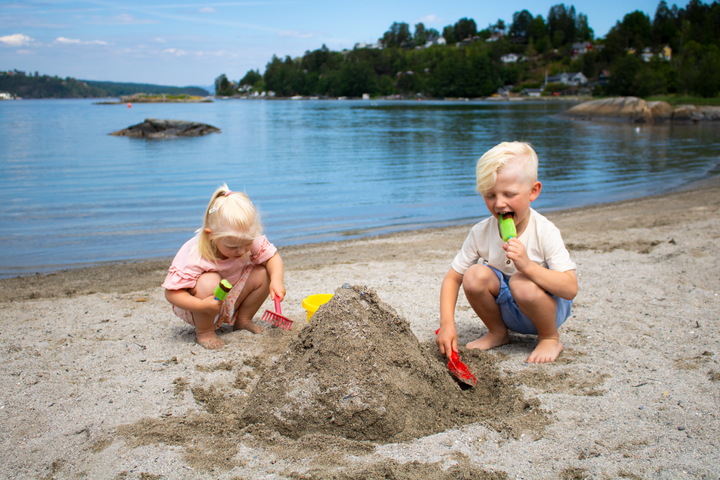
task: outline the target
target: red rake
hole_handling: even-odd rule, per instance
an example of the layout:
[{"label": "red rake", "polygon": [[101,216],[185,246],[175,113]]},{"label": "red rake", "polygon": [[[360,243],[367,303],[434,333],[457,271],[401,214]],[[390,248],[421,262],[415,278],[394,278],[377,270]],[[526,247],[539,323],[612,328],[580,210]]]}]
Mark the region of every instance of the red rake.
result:
[{"label": "red rake", "polygon": [[276,313],[266,308],[265,313],[261,316],[262,320],[268,322],[273,326],[282,328],[286,330],[290,330],[292,326],[293,321],[286,317],[282,315],[281,308],[280,299],[277,297],[275,297],[274,301]]}]

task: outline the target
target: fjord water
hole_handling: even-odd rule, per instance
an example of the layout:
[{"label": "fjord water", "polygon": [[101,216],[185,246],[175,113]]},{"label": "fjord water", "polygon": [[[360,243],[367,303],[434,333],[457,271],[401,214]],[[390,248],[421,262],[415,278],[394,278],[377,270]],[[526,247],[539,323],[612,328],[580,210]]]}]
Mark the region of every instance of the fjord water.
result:
[{"label": "fjord water", "polygon": [[[720,172],[720,125],[659,125],[655,126],[569,121],[555,116],[570,104],[539,102],[243,101],[229,100],[200,104],[140,104],[111,106],[93,105],[93,100],[23,100],[0,102],[0,275],[4,277],[100,263],[172,256],[200,225],[209,196],[220,183],[249,194],[261,211],[268,239],[278,245],[335,240],[424,227],[473,222],[489,215],[480,196],[474,192],[474,166],[481,154],[501,141],[520,140],[532,142],[539,155],[543,191],[533,206],[541,212],[661,193]],[[109,136],[110,132],[141,122],[146,118],[178,119],[204,122],[220,128],[223,133],[194,138],[147,140]]]}]

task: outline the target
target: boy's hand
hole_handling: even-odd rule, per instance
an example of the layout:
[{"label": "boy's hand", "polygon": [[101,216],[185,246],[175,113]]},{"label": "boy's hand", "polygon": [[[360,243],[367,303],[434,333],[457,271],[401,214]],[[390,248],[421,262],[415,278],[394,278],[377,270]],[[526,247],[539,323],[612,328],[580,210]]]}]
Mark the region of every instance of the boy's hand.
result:
[{"label": "boy's hand", "polygon": [[527,268],[532,263],[523,244],[516,238],[510,238],[507,243],[503,247],[507,253],[507,258],[513,262],[516,269],[521,272],[524,272]]},{"label": "boy's hand", "polygon": [[445,355],[449,360],[453,351],[458,352],[457,343],[457,336],[455,326],[447,326],[445,327],[441,327],[437,332],[436,340],[440,353]]}]

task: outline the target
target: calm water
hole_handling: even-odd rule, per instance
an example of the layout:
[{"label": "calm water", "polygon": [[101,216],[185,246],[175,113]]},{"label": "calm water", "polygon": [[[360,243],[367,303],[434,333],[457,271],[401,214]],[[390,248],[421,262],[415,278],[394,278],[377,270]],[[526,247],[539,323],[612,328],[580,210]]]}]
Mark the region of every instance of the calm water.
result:
[{"label": "calm water", "polygon": [[[488,215],[482,199],[474,192],[474,165],[481,154],[501,141],[524,140],[533,143],[540,157],[543,192],[533,206],[540,211],[607,202],[665,191],[720,172],[720,130],[717,125],[635,127],[625,124],[604,125],[561,120],[554,116],[570,105],[538,103],[317,101],[221,101],[210,104],[99,106],[88,100],[26,100],[0,102],[0,277],[74,266],[173,255],[199,226],[210,194],[224,181],[234,190],[245,190],[263,213],[268,238],[278,245],[345,239],[393,231],[474,221]],[[109,136],[109,132],[141,122],[144,118],[171,118],[204,122],[221,128],[223,133],[197,138],[151,141]]]}]

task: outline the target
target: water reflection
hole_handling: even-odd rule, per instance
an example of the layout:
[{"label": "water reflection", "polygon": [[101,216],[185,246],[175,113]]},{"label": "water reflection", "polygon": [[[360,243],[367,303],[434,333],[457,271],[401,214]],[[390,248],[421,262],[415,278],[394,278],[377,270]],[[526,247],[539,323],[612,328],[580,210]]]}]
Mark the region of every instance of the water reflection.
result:
[{"label": "water reflection", "polygon": [[[131,109],[95,106],[88,101],[3,102],[0,106],[0,165],[0,247],[4,253],[0,272],[34,271],[38,265],[65,265],[172,255],[199,224],[210,193],[222,182],[250,194],[263,212],[268,235],[277,245],[328,240],[424,226],[469,222],[488,214],[475,191],[474,165],[481,154],[501,141],[522,140],[531,142],[538,151],[543,192],[534,206],[541,210],[571,207],[662,192],[718,172],[718,125],[674,125],[642,126],[566,121],[555,116],[568,106],[558,103],[424,102],[230,101],[193,105],[136,105]],[[222,128],[221,135],[166,141],[141,141],[107,136],[109,132],[137,123],[148,117],[196,120]]]}]

